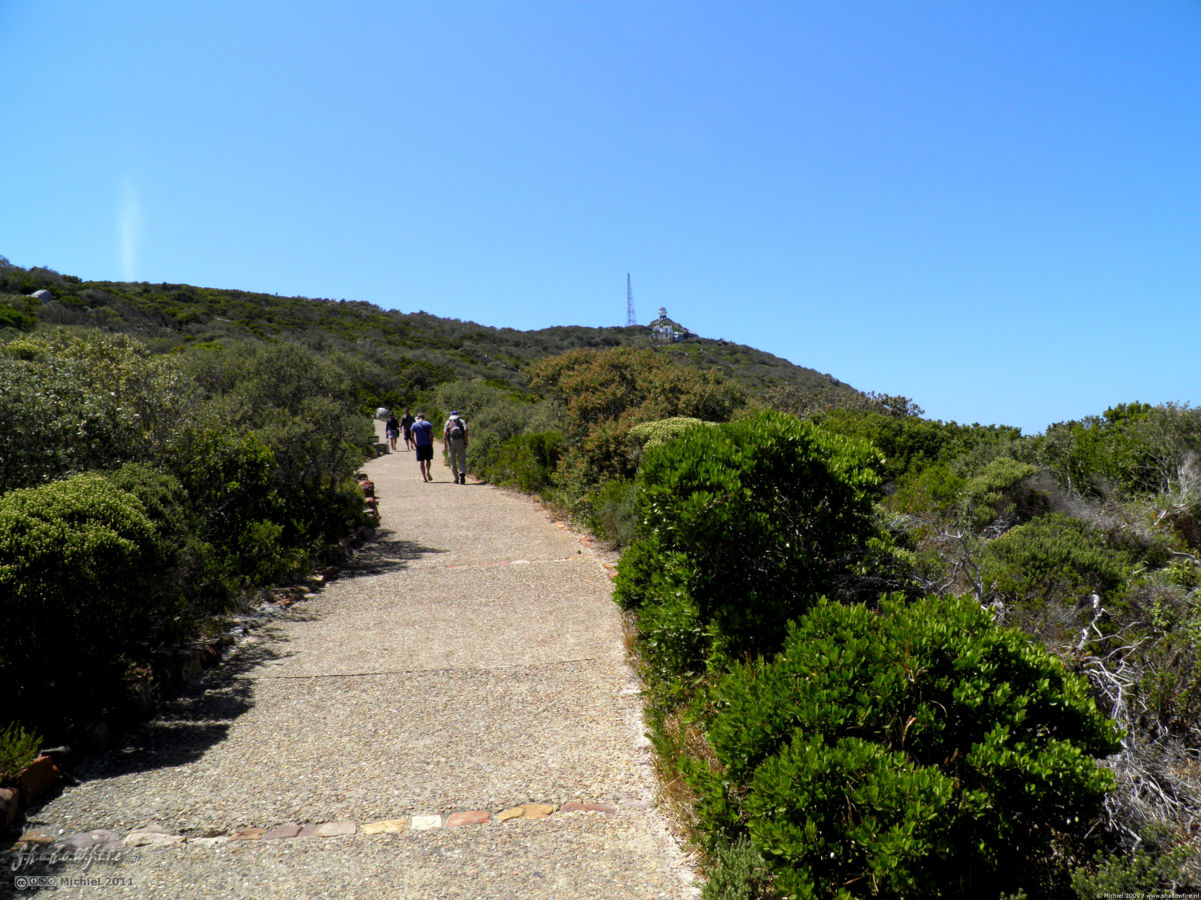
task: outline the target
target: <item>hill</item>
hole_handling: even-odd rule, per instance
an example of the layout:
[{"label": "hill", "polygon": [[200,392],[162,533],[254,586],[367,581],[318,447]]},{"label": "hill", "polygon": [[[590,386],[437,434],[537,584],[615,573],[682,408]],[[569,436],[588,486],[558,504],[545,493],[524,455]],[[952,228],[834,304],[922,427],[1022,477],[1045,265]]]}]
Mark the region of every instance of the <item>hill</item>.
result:
[{"label": "hill", "polygon": [[701,368],[714,368],[758,395],[782,390],[795,395],[836,397],[849,402],[861,393],[834,378],[748,346],[693,335],[673,344],[653,345],[649,327],[607,327],[559,326],[526,332],[440,317],[423,312],[403,313],[360,301],[296,297],[184,285],[87,281],[43,268],[27,269],[13,266],[0,256],[0,326],[45,324],[88,327],[134,335],[160,353],[191,343],[220,343],[249,337],[290,339],[320,350],[346,350],[378,364],[409,368],[418,389],[454,377],[478,378],[519,387],[522,382],[520,371],[527,363],[574,349],[658,346],[663,354]]}]

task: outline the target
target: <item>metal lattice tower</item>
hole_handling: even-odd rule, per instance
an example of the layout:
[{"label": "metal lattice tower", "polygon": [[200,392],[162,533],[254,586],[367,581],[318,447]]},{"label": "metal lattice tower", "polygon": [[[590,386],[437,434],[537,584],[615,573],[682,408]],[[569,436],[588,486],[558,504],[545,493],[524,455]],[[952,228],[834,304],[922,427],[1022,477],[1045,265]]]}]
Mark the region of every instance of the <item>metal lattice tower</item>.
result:
[{"label": "metal lattice tower", "polygon": [[631,281],[629,273],[627,273],[627,326],[637,326],[638,323],[636,318],[633,299]]}]

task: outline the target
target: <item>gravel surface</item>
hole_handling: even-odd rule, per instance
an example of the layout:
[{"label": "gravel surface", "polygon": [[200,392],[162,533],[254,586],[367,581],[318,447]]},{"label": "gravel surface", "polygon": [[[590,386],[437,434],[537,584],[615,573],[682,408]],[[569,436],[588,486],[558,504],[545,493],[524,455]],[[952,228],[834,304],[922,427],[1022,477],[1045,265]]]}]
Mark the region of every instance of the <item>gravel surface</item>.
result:
[{"label": "gravel surface", "polygon": [[[121,860],[61,863],[25,870],[77,881],[59,884],[54,896],[521,898],[576,897],[684,898],[696,896],[691,870],[659,811],[635,680],[624,660],[621,624],[602,555],[531,501],[480,484],[456,485],[436,459],[434,483],[422,483],[412,452],[399,451],[368,463],[383,519],[376,536],[334,580],[251,634],[234,655],[161,709],[158,717],[74,774],[81,780],[27,813],[26,828],[58,840],[103,828],[122,836],[149,825],[186,840],[166,846],[123,847]],[[368,822],[401,821],[401,833],[227,841],[239,829],[326,822]],[[412,817],[451,815],[468,809],[490,813],[485,823],[414,831]],[[556,812],[544,818],[500,821],[499,812],[528,803],[548,804]],[[604,805],[593,811],[563,811],[571,800]],[[8,872],[0,880],[0,896],[10,888]]]}]

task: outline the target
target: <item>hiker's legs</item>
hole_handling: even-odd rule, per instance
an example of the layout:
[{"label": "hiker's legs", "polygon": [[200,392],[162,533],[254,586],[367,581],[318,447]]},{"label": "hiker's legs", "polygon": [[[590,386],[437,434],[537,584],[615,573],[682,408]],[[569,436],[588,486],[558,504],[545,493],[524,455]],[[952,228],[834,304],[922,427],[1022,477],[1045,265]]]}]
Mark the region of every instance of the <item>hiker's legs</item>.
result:
[{"label": "hiker's legs", "polygon": [[465,483],[466,467],[466,449],[465,442],[461,441],[456,441],[452,439],[448,443],[448,452],[453,479],[456,483]]},{"label": "hiker's legs", "polygon": [[431,445],[417,447],[417,459],[419,463],[419,467],[424,481],[431,481],[432,477],[430,467],[433,454],[433,449]]}]

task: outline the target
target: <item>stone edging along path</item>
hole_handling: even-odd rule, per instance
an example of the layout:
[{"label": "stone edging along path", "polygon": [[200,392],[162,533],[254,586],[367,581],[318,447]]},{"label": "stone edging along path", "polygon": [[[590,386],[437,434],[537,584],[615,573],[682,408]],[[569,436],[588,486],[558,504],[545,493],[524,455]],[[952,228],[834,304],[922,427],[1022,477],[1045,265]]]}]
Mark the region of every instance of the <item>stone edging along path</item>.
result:
[{"label": "stone edging along path", "polygon": [[[527,803],[492,814],[483,810],[458,811],[453,813],[424,815],[359,823],[348,821],[278,825],[271,827],[249,827],[222,835],[188,836],[153,824],[135,829],[124,836],[112,830],[101,829],[62,836],[52,836],[40,830],[26,831],[13,846],[18,855],[48,856],[55,853],[57,859],[86,851],[102,851],[122,848],[163,847],[185,844],[196,846],[212,846],[232,841],[266,841],[310,838],[327,838],[360,834],[368,836],[399,833],[408,830],[417,831],[503,823],[520,819],[543,819],[553,815],[577,812],[613,813],[618,811],[618,805],[571,800],[559,806],[545,803]],[[652,805],[646,800],[626,800],[619,805],[627,809],[647,809]]]}]

